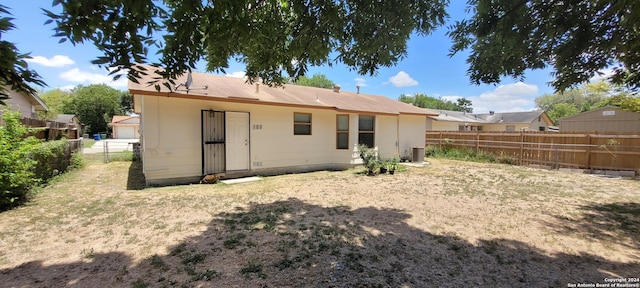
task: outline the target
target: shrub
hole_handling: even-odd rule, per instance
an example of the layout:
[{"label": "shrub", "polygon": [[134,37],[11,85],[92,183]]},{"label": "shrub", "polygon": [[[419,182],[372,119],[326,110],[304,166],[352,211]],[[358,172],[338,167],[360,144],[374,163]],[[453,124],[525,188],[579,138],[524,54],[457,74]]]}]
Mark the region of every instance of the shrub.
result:
[{"label": "shrub", "polygon": [[361,144],[357,146],[357,148],[360,158],[362,159],[368,175],[374,175],[381,166],[381,162],[382,163],[375,150],[369,148],[365,145]]},{"label": "shrub", "polygon": [[[25,127],[20,121],[20,114],[5,109],[3,116],[4,126],[0,127],[0,211],[12,208],[26,201],[32,187],[46,182],[53,177],[66,171],[71,163],[72,153],[66,139],[44,142],[31,136],[25,137],[34,131]],[[74,164],[80,163],[79,156],[75,157]]]},{"label": "shrub", "polygon": [[38,182],[34,175],[32,168],[35,164],[35,160],[29,157],[33,148],[39,141],[33,137],[28,137],[24,138],[30,131],[20,123],[20,113],[9,111],[8,109],[4,111],[3,118],[5,125],[0,128],[0,210],[4,210],[13,207],[26,200],[30,188]]}]

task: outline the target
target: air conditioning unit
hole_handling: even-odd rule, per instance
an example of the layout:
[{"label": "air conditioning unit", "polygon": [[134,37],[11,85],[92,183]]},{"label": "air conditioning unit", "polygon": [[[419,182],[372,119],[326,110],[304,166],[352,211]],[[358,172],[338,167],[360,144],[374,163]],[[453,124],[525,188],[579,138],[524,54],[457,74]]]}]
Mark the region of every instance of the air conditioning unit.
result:
[{"label": "air conditioning unit", "polygon": [[412,150],[412,158],[411,158],[413,163],[422,163],[424,162],[425,152],[425,148],[423,147],[413,147]]}]

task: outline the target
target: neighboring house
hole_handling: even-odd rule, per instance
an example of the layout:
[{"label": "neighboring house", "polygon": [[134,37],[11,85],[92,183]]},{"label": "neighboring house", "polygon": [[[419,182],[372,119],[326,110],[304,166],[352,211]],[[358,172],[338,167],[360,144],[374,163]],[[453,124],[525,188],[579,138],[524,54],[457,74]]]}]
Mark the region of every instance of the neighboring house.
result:
[{"label": "neighboring house", "polygon": [[505,113],[497,113],[493,112],[482,114],[477,114],[455,111],[428,109],[439,114],[436,116],[429,116],[427,119],[427,130],[438,131],[544,131],[553,130],[552,122],[544,111],[511,112]]},{"label": "neighboring house", "polygon": [[[268,175],[329,169],[344,169],[360,163],[355,148],[359,142],[376,148],[381,157],[389,158],[395,156],[410,157],[413,147],[425,147],[425,116],[434,115],[427,110],[385,97],[340,91],[338,87],[330,89],[291,85],[280,87],[246,83],[243,79],[197,73],[193,73],[192,77],[183,76],[174,83],[190,83],[178,85],[177,91],[171,92],[161,85],[161,90],[157,92],[154,86],[129,82],[129,89],[134,99],[134,111],[140,114],[142,135],[141,140],[141,154],[144,174],[148,184],[188,183],[198,181],[203,175],[217,173],[227,178],[240,177],[250,175]],[[149,83],[154,73],[149,73],[148,79],[140,79],[138,83]],[[193,80],[184,82],[188,77]]]},{"label": "neighboring house", "polygon": [[67,130],[67,139],[76,139],[82,137],[82,126],[79,120],[75,115],[71,114],[58,114],[55,122],[62,123],[66,126],[63,128]]},{"label": "neighboring house", "polygon": [[584,112],[579,114],[559,119],[560,131],[565,132],[589,132],[640,133],[640,113],[622,110],[621,108],[614,106],[606,106],[606,107]]},{"label": "neighboring house", "polygon": [[[48,107],[46,105],[37,95],[14,91],[9,87],[5,87],[6,91],[9,95],[9,99],[5,100],[5,102],[10,109],[15,111],[19,111],[23,118],[30,118],[37,119],[36,111],[48,111]],[[0,116],[2,113],[0,110]]]},{"label": "neighboring house", "polygon": [[117,139],[139,139],[140,137],[139,128],[140,130],[140,120],[139,116],[113,116],[112,121],[108,125],[112,127],[112,138]]}]

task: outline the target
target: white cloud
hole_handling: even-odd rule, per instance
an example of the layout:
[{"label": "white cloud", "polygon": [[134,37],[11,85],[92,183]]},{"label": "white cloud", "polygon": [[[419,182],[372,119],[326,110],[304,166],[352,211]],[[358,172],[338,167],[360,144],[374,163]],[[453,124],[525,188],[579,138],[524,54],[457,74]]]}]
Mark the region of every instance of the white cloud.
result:
[{"label": "white cloud", "polygon": [[105,84],[114,88],[119,89],[126,88],[128,81],[126,75],[127,71],[122,71],[117,74],[123,75],[117,80],[113,82],[113,75],[109,75],[97,73],[94,73],[83,71],[77,68],[72,69],[67,71],[60,74],[60,78],[67,81],[76,83],[81,84]]},{"label": "white cloud", "polygon": [[366,80],[363,78],[355,78],[356,86],[364,87],[368,86],[366,84]]},{"label": "white cloud", "polygon": [[590,82],[597,82],[604,81],[613,76],[614,71],[613,68],[608,68],[598,71],[594,76],[589,79]]},{"label": "white cloud", "polygon": [[409,74],[403,71],[399,71],[396,75],[389,78],[389,82],[395,86],[396,87],[403,87],[416,86],[419,84],[415,79],[411,78]]},{"label": "white cloud", "polygon": [[49,58],[48,58],[41,56],[34,56],[30,59],[26,59],[27,62],[32,63],[39,64],[48,67],[63,67],[67,66],[72,65],[75,63],[72,59],[67,56],[61,55],[54,55],[53,57]]},{"label": "white cloud", "polygon": [[443,99],[441,100],[450,101],[456,103],[459,98],[463,98],[463,97],[455,95],[450,95],[452,96],[439,96],[439,98]]},{"label": "white cloud", "polygon": [[[495,90],[485,92],[478,96],[464,97],[473,102],[474,113],[487,113],[488,111],[503,112],[512,112],[529,111],[534,110],[535,106],[534,99],[538,92],[538,87],[535,85],[528,84],[521,82],[516,82],[516,83],[498,86]],[[458,96],[443,96],[446,97],[460,97]]]},{"label": "white cloud", "polygon": [[237,71],[235,72],[234,72],[230,74],[225,74],[226,77],[239,78],[244,78],[246,74],[244,71]]},{"label": "white cloud", "polygon": [[77,86],[71,85],[65,85],[67,86],[62,86],[57,88],[60,89],[60,90],[69,92],[70,91]]}]

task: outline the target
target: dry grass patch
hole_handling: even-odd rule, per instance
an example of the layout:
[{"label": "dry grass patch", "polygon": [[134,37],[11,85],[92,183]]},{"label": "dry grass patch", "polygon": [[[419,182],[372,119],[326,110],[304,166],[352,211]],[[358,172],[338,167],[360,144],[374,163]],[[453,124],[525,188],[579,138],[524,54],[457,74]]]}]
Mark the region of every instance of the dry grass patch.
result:
[{"label": "dry grass patch", "polygon": [[66,175],[45,189],[28,205],[0,214],[0,282],[17,287],[81,287],[110,286],[141,287],[303,287],[384,287],[481,286],[504,287],[566,287],[567,283],[602,282],[605,277],[635,277],[640,274],[640,180],[616,179],[492,164],[472,163],[435,159],[426,168],[410,168],[396,175],[364,176],[360,170],[321,172],[270,177],[258,182],[235,185],[193,185],[140,189],[139,172],[131,162],[100,163],[99,159],[92,159],[86,168]]}]

